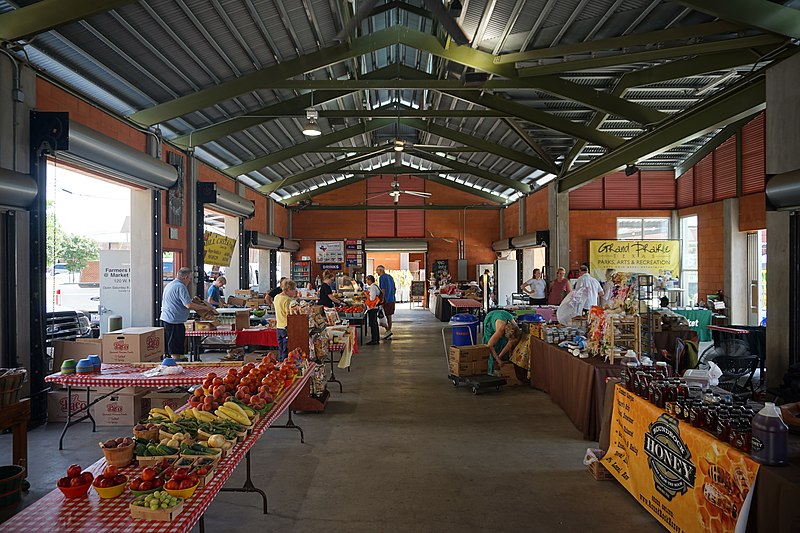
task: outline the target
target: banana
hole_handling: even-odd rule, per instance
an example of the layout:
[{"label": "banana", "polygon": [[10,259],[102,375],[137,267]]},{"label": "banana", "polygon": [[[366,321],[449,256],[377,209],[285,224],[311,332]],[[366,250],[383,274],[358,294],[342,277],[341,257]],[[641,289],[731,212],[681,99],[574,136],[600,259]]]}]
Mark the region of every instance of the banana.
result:
[{"label": "banana", "polygon": [[246,419],[249,420],[249,418],[246,412],[239,404],[229,401],[228,401],[223,404],[224,408],[230,409],[235,412],[239,414]]},{"label": "banana", "polygon": [[244,426],[248,427],[252,425],[248,417],[234,410],[223,405],[217,409],[217,413],[221,412],[228,416],[232,420]]}]

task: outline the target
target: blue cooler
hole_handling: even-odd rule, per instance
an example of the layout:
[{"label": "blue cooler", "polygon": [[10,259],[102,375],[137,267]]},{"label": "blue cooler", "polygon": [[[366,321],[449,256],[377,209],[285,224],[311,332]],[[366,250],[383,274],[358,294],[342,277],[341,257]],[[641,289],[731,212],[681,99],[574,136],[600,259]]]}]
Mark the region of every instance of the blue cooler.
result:
[{"label": "blue cooler", "polygon": [[479,322],[478,318],[473,315],[466,313],[452,315],[449,325],[453,326],[452,333],[452,346],[469,346],[479,343],[478,336],[478,326]]}]

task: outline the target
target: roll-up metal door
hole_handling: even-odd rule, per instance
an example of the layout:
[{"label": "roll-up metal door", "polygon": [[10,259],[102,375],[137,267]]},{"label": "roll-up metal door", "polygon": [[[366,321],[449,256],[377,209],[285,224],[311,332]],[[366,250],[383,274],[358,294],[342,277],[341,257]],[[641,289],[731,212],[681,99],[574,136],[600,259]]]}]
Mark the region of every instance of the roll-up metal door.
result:
[{"label": "roll-up metal door", "polygon": [[113,176],[134,185],[151,189],[166,190],[173,186],[179,177],[175,167],[96,131],[74,122],[69,122],[69,149],[59,151],[57,157],[85,168]]},{"label": "roll-up metal door", "polygon": [[249,218],[255,213],[255,206],[254,202],[231,192],[219,188],[216,183],[210,182],[197,182],[197,190],[198,202],[205,204],[206,207],[232,216]]},{"label": "roll-up metal door", "polygon": [[414,253],[424,253],[428,251],[428,245],[427,241],[413,240],[369,240],[365,241],[365,252],[391,252]]},{"label": "roll-up metal door", "polygon": [[38,190],[36,182],[31,176],[10,170],[0,168],[0,207],[15,209],[27,209],[33,202],[36,197]]},{"label": "roll-up metal door", "polygon": [[766,190],[766,196],[770,204],[777,209],[786,210],[800,210],[800,169],[794,171],[773,175],[767,183]]}]

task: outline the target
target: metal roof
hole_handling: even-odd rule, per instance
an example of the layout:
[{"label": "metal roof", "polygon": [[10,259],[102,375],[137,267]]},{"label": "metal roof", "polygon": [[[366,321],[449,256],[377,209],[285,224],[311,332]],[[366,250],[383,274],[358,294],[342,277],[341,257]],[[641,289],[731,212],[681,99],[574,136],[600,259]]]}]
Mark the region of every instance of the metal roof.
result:
[{"label": "metal roof", "polygon": [[[445,179],[509,200],[530,189],[538,178],[552,174],[563,176],[612,151],[622,142],[653,134],[669,119],[695,109],[766,64],[789,40],[764,31],[757,21],[750,27],[690,9],[691,2],[648,0],[467,0],[457,20],[470,42],[467,46],[454,45],[421,0],[380,0],[343,45],[336,37],[353,14],[353,3],[326,0],[139,0],[43,32],[17,46],[17,53],[48,76],[115,113],[147,127],[158,126],[168,140],[193,149],[198,158],[287,203],[368,170],[394,171],[396,158],[390,153],[364,154],[402,139],[408,148],[399,158],[405,169],[436,172]],[[685,160],[720,129],[699,128],[689,140],[634,163],[642,167],[673,167]],[[304,99],[313,99],[324,140],[312,146],[301,131],[306,121]],[[468,74],[484,71],[489,73],[487,84],[465,91]],[[0,0],[0,15],[36,2]],[[382,126],[371,117],[382,111]],[[488,86],[496,82],[508,82],[498,88]]]}]

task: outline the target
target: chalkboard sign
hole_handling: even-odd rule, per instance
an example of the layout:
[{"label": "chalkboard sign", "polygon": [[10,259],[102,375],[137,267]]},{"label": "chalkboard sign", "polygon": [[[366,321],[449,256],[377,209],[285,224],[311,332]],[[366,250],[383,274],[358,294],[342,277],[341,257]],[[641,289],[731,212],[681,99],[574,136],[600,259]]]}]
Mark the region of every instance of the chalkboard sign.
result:
[{"label": "chalkboard sign", "polygon": [[432,269],[431,269],[435,279],[438,280],[446,273],[449,273],[449,260],[435,260],[432,265]]},{"label": "chalkboard sign", "polygon": [[426,281],[411,281],[411,297],[424,297],[426,288],[425,289]]}]

